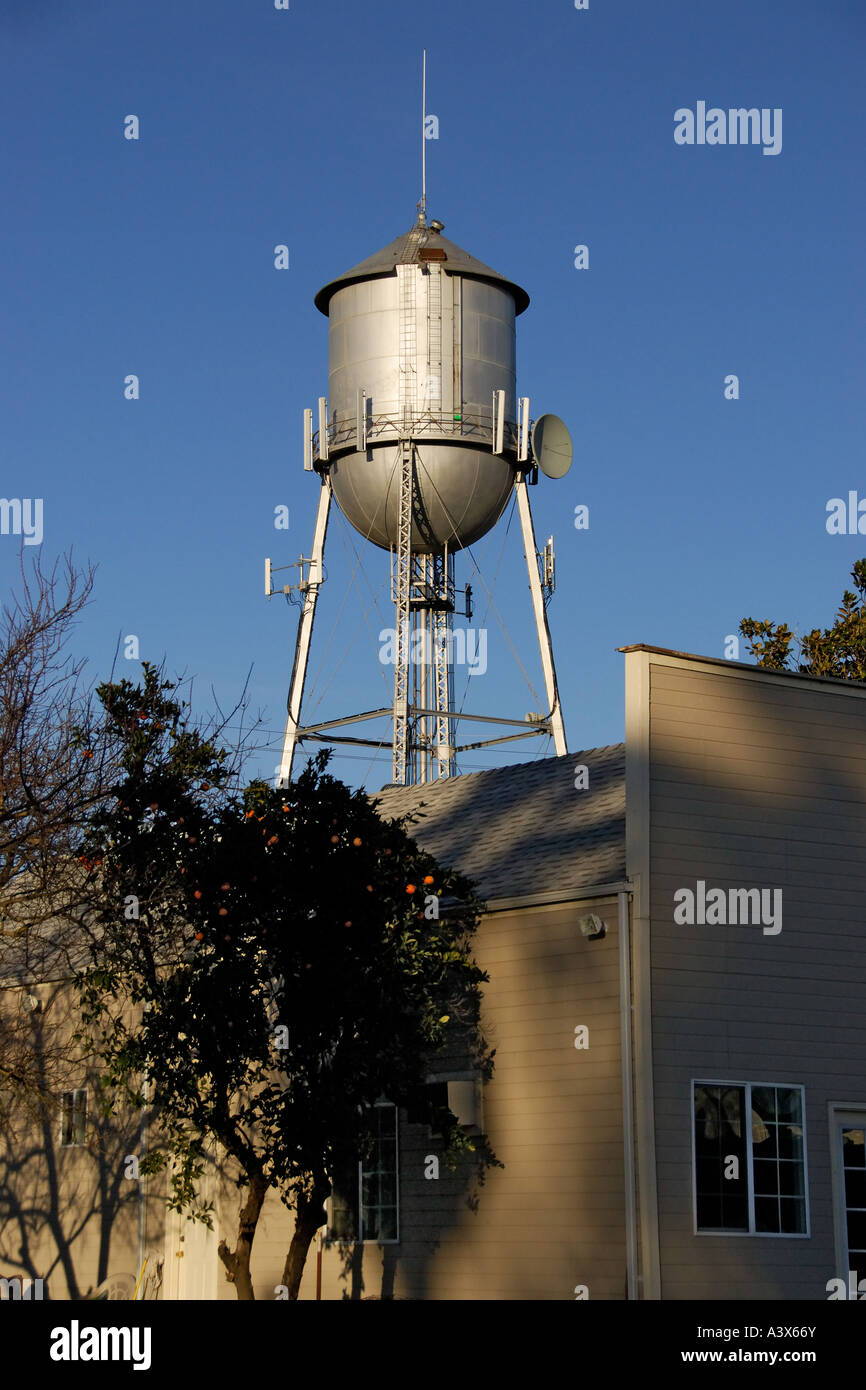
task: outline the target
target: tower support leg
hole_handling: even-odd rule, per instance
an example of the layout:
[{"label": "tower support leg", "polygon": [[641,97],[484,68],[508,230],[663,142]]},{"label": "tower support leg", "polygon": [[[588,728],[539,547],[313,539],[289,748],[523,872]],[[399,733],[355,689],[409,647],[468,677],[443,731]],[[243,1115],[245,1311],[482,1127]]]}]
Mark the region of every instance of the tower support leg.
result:
[{"label": "tower support leg", "polygon": [[395,784],[404,785],[410,781],[411,736],[409,702],[409,677],[411,622],[410,603],[412,580],[411,533],[412,519],[412,499],[414,484],[414,445],[410,438],[403,438],[400,445],[401,465],[396,566],[395,616],[396,620],[396,641],[393,716],[393,750],[392,779]]},{"label": "tower support leg", "polygon": [[451,621],[450,604],[453,591],[453,557],[449,554],[433,556],[433,579],[434,591],[438,604],[433,613],[433,649],[436,719],[436,754],[438,779],[455,775],[453,724],[448,714],[454,707],[454,689],[451,644]]},{"label": "tower support leg", "polygon": [[567,754],[564,725],[554,663],[552,644],[545,607],[538,565],[538,557],[525,473],[517,476],[515,486],[534,614],[539,644],[551,728],[557,757]]},{"label": "tower support leg", "polygon": [[325,473],[322,477],[315,527],[312,553],[301,615],[299,621],[294,662],[287,707],[287,720],[282,752],[278,783],[279,787],[286,787],[290,782],[295,751],[315,613],[320,585],[323,581],[323,557],[332,493],[329,477]]}]

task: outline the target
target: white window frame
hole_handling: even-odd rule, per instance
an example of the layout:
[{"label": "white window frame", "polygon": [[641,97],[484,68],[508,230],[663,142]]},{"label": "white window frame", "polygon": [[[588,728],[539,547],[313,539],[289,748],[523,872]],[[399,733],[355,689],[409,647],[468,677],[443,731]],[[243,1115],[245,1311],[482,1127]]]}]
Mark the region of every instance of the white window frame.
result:
[{"label": "white window frame", "polygon": [[[842,1149],[839,1132],[842,1127],[866,1129],[866,1102],[828,1102],[828,1115],[830,1136],[834,1242],[836,1266],[836,1275],[844,1280],[846,1290],[849,1290],[849,1262]],[[860,1279],[866,1278],[866,1269],[857,1272]]]},{"label": "white window frame", "polygon": [[395,1245],[400,1243],[400,1218],[401,1214],[400,1191],[400,1113],[398,1105],[386,1100],[377,1100],[373,1108],[390,1108],[394,1110],[394,1122],[395,1132],[394,1136],[396,1177],[396,1236],[388,1239],[381,1239],[377,1237],[368,1237],[364,1235],[364,1217],[363,1184],[364,1161],[359,1159],[358,1166],[358,1242],[362,1244],[381,1245]]},{"label": "white window frame", "polygon": [[[803,1084],[785,1081],[765,1080],[744,1081],[730,1078],[714,1079],[700,1076],[691,1079],[689,1097],[690,1125],[690,1143],[692,1159],[692,1208],[693,1234],[700,1236],[744,1238],[789,1239],[801,1240],[811,1238],[811,1216],[810,1211],[805,1088]],[[747,1194],[749,1230],[731,1230],[699,1228],[697,1218],[697,1177],[695,1131],[694,1096],[696,1086],[744,1087],[746,1115],[743,1122],[749,1125],[747,1148]],[[777,1089],[797,1090],[800,1094],[803,1134],[803,1173],[806,1229],[802,1232],[772,1232],[756,1230],[753,1160],[753,1149],[751,1137],[751,1092],[752,1088],[771,1087]]]}]

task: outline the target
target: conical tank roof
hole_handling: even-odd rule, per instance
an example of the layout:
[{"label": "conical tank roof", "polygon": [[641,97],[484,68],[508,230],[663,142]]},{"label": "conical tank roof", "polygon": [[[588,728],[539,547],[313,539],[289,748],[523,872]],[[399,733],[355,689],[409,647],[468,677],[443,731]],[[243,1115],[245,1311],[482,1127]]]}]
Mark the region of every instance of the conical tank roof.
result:
[{"label": "conical tank roof", "polygon": [[396,274],[397,264],[423,263],[434,260],[442,264],[446,272],[489,282],[508,289],[514,295],[517,315],[529,306],[530,298],[524,289],[489,267],[443,236],[437,225],[425,225],[419,222],[404,234],[376,253],[321,288],[314,298],[315,305],[323,314],[328,315],[330,299],[339,289],[351,283]]}]

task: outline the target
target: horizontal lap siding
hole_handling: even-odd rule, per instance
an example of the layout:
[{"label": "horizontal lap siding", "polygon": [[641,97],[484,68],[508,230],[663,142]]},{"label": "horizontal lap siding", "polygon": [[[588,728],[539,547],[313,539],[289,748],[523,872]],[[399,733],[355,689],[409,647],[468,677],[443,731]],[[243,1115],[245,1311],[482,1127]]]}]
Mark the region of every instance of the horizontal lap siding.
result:
[{"label": "horizontal lap siding", "polygon": [[[758,681],[732,668],[726,673],[650,662],[650,822],[653,1044],[662,1290],[663,1298],[826,1298],[825,1282],[835,1274],[827,1101],[866,1099],[866,702],[862,694],[780,680]],[[805,1087],[811,1238],[806,1240],[693,1234],[690,1080],[701,1078],[799,1083]],[[702,880],[710,887],[782,889],[782,932],[764,936],[761,925],[691,926],[673,923],[674,892]]]},{"label": "horizontal lap siding", "polygon": [[[401,1124],[401,1241],[394,1247],[365,1246],[359,1267],[345,1275],[339,1250],[326,1248],[323,1261],[323,1298],[392,1296],[436,1300],[573,1299],[576,1284],[588,1285],[590,1298],[623,1298],[625,1281],[622,1118],[618,1016],[617,904],[607,903],[545,907],[488,915],[476,940],[476,957],[491,979],[484,987],[484,1032],[496,1052],[494,1079],[484,1089],[485,1130],[504,1169],[489,1169],[474,1212],[467,1207],[468,1182],[441,1169],[439,1180],[424,1179],[425,1157],[442,1151],[425,1126]],[[592,909],[604,917],[609,930],[605,939],[589,942],[581,935],[576,920]],[[589,1026],[589,1051],[574,1049],[574,1028],[580,1023]],[[306,1299],[315,1296],[315,1267],[311,1257],[301,1293]]]}]

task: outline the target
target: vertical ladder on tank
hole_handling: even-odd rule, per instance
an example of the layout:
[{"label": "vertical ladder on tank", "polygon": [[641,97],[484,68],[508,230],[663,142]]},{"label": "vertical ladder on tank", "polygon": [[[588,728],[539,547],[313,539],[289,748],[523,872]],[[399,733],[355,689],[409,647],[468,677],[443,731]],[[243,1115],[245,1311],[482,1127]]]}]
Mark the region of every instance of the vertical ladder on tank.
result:
[{"label": "vertical ladder on tank", "polygon": [[425,385],[425,408],[437,416],[442,412],[442,306],[441,270],[438,265],[432,265],[428,267],[427,283],[428,289],[427,340],[427,379]]},{"label": "vertical ladder on tank", "polygon": [[411,433],[416,401],[416,366],[417,348],[415,283],[417,268],[414,264],[408,265],[401,264],[396,267],[399,288],[399,384],[401,421],[404,435]]}]

